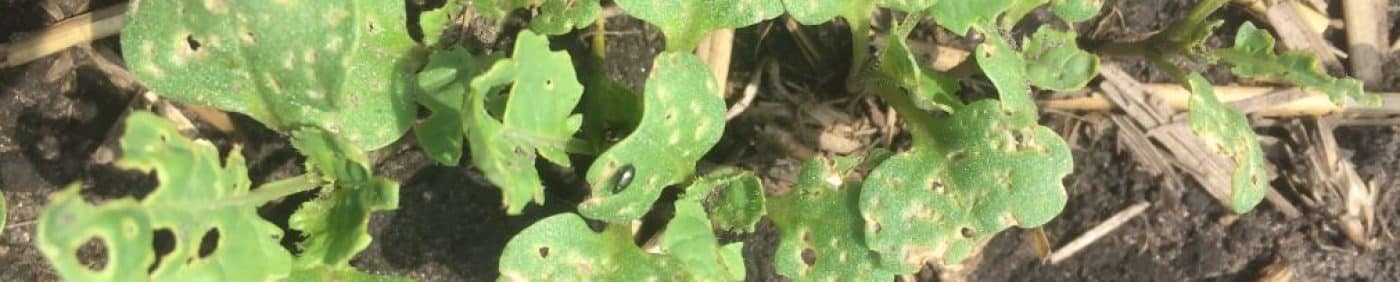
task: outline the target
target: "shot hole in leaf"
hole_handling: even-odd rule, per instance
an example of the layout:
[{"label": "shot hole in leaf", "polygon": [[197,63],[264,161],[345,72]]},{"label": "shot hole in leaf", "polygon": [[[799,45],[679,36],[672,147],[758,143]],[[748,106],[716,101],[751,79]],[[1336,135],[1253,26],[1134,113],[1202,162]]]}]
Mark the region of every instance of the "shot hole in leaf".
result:
[{"label": "shot hole in leaf", "polygon": [[74,254],[82,265],[93,271],[103,271],[108,263],[109,259],[108,248],[104,240],[98,237],[93,237],[80,246]]},{"label": "shot hole in leaf", "polygon": [[151,265],[147,268],[148,273],[153,273],[173,250],[177,239],[169,228],[163,228],[155,231],[152,238],[152,247],[155,252],[156,256]]},{"label": "shot hole in leaf", "polygon": [[817,258],[814,250],[810,248],[807,248],[802,250],[801,256],[804,264],[810,267],[815,265]]},{"label": "shot hole in leaf", "polygon": [[197,40],[191,35],[187,35],[185,39],[187,46],[191,52],[198,52],[201,47],[202,47],[202,43]]},{"label": "shot hole in leaf", "polygon": [[217,228],[212,228],[203,234],[200,243],[198,253],[199,258],[205,258],[212,254],[219,246],[220,234]]}]

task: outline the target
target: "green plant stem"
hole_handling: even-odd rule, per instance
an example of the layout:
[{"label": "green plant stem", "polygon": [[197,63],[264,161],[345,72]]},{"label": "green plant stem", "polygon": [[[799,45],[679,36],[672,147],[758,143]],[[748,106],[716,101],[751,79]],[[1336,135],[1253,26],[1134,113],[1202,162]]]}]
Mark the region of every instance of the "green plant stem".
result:
[{"label": "green plant stem", "polygon": [[1175,22],[1161,33],[1140,41],[1124,42],[1111,42],[1103,43],[1092,51],[1097,54],[1109,56],[1122,56],[1145,57],[1164,55],[1174,55],[1184,53],[1192,42],[1188,42],[1194,33],[1200,31],[1201,25],[1209,24],[1208,17],[1229,2],[1229,0],[1205,0],[1193,7],[1187,16]]},{"label": "green plant stem", "polygon": [[893,107],[898,114],[907,120],[906,124],[914,138],[916,147],[926,147],[932,144],[924,144],[933,140],[932,135],[925,126],[936,124],[932,116],[927,112],[917,107],[912,99],[906,92],[894,87],[881,84],[881,86],[877,86],[875,90],[876,94]]},{"label": "green plant stem", "polygon": [[1093,53],[1106,56],[1122,56],[1145,57],[1148,53],[1158,51],[1154,46],[1152,39],[1128,42],[1112,42],[1104,43],[1094,50]]},{"label": "green plant stem", "polygon": [[607,17],[599,17],[595,22],[594,29],[594,33],[591,39],[592,41],[592,51],[594,56],[601,62],[606,56],[606,27]]},{"label": "green plant stem", "polygon": [[862,90],[860,77],[871,57],[871,13],[874,13],[874,1],[861,7],[851,7],[851,10],[840,16],[846,18],[847,25],[851,25],[851,68],[846,75],[846,90],[852,93],[857,93]]},{"label": "green plant stem", "polygon": [[1148,53],[1147,58],[1160,69],[1165,72],[1175,81],[1184,85],[1187,85],[1188,80],[1188,76],[1187,72],[1169,61],[1165,55],[1154,53]]},{"label": "green plant stem", "polygon": [[1180,42],[1200,28],[1200,25],[1208,24],[1207,18],[1212,14],[1227,4],[1230,0],[1204,0],[1192,8],[1187,17],[1181,19],[1174,23],[1165,31],[1160,36],[1167,42]]}]

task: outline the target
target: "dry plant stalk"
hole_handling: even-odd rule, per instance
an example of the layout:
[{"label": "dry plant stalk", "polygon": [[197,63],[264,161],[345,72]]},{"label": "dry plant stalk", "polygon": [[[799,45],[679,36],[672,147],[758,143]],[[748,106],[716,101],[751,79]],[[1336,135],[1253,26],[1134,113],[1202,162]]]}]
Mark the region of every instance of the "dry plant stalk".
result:
[{"label": "dry plant stalk", "polygon": [[120,31],[123,24],[123,16],[127,7],[127,3],[121,3],[85,14],[66,19],[43,30],[28,38],[0,46],[0,68],[5,68],[21,65],[40,58],[48,56],[74,46],[116,34]]}]

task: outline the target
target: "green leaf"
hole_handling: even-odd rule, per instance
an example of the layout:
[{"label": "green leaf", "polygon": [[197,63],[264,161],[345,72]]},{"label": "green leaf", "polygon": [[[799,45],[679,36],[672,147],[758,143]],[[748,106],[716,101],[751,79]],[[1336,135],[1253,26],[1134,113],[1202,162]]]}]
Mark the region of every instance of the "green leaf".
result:
[{"label": "green leaf", "polygon": [[1243,114],[1225,105],[1217,99],[1210,82],[1199,74],[1192,73],[1187,84],[1193,93],[1189,102],[1189,118],[1191,127],[1213,150],[1234,160],[1236,166],[1232,174],[1231,193],[1228,204],[1231,210],[1237,213],[1244,213],[1249,211],[1263,199],[1268,183],[1268,176],[1264,167],[1265,161],[1257,137]]},{"label": "green leaf", "polygon": [[458,164],[462,153],[462,141],[465,136],[468,114],[464,111],[470,81],[502,58],[494,55],[482,56],[478,57],[461,48],[454,48],[448,50],[436,52],[431,56],[425,69],[418,74],[417,81],[420,94],[416,96],[417,101],[429,110],[430,115],[415,127],[414,132],[424,151],[431,157],[444,165],[454,166]]},{"label": "green leaf", "polygon": [[786,11],[794,20],[804,25],[819,25],[832,20],[839,16],[843,15],[856,8],[874,2],[874,0],[781,0]]},{"label": "green leaf", "polygon": [[1016,4],[1017,0],[943,0],[935,3],[929,10],[935,21],[949,31],[958,35],[967,35],[969,29],[974,26],[991,26],[1001,14]]},{"label": "green leaf", "polygon": [[[553,163],[566,166],[570,165],[565,149],[572,136],[581,126],[582,117],[571,113],[579,101],[583,90],[576,77],[570,56],[564,51],[550,51],[548,39],[529,31],[521,31],[517,39],[513,57],[496,62],[491,69],[472,80],[467,112],[467,134],[474,164],[483,171],[487,178],[503,190],[503,200],[508,214],[519,214],[528,202],[543,203],[543,187],[534,166],[537,154]],[[487,96],[505,86],[511,87],[501,121],[491,116],[486,107]]]},{"label": "green leaf", "polygon": [[1017,0],[1013,5],[1004,12],[1001,21],[1001,26],[1008,29],[1012,28],[1021,21],[1024,17],[1037,8],[1044,5],[1051,0]]},{"label": "green leaf", "polygon": [[1062,19],[1069,22],[1082,22],[1092,19],[1098,15],[1102,9],[1103,4],[1103,0],[1053,0],[1050,7],[1052,12]]},{"label": "green leaf", "polygon": [[[257,214],[257,206],[268,200],[256,195],[267,187],[251,192],[243,157],[234,149],[225,160],[220,161],[218,149],[206,141],[191,141],[181,136],[173,126],[154,114],[138,111],[130,114],[126,121],[126,132],[121,139],[122,157],[115,165],[122,168],[155,173],[159,185],[142,199],[123,198],[94,206],[85,202],[79,192],[80,185],[74,184],[55,195],[39,218],[36,245],[63,279],[71,281],[264,281],[285,278],[291,268],[292,255],[278,243],[283,231]],[[75,251],[92,238],[100,240],[105,247],[107,262],[100,272],[90,269],[79,261]],[[154,266],[153,234],[159,230],[168,230],[173,236],[174,247]],[[216,248],[206,256],[200,256],[201,241],[209,232],[218,232]],[[290,179],[304,185],[315,185],[311,181]]]},{"label": "green leaf", "polygon": [[408,71],[420,55],[415,54],[416,44],[408,35],[404,17],[404,1],[284,1],[252,0],[248,1],[142,1],[131,6],[121,38],[124,55],[134,75],[154,92],[180,102],[210,106],[247,115],[276,130],[289,131],[304,125],[315,125],[341,134],[364,151],[380,148],[396,140],[410,128],[417,110],[411,100]]},{"label": "green leaf", "polygon": [[[780,241],[775,255],[774,262],[777,273],[795,281],[888,281],[896,274],[880,264],[878,255],[865,246],[863,223],[859,209],[860,183],[845,183],[846,175],[853,166],[830,164],[819,159],[812,159],[805,164],[797,182],[787,194],[773,198],[769,203],[769,216],[780,232]],[[804,257],[811,258],[810,265]]]},{"label": "green leaf", "polygon": [[441,40],[447,27],[461,16],[465,8],[464,0],[446,0],[442,7],[432,10],[422,12],[419,17],[419,25],[423,33],[423,43],[427,46],[436,46],[445,45]]},{"label": "green leaf", "polygon": [[707,213],[711,215],[711,220],[718,229],[734,232],[753,232],[756,225],[760,218],[766,214],[764,189],[761,180],[751,172],[732,167],[721,167],[702,176],[686,188],[685,198],[691,200],[702,203]]},{"label": "green leaf", "polygon": [[583,123],[580,133],[581,137],[592,144],[594,150],[600,152],[635,129],[641,118],[643,102],[641,96],[631,90],[629,86],[607,78],[605,72],[601,67],[586,72],[584,83],[584,92],[580,108],[583,114]]},{"label": "green leaf", "polygon": [[[879,6],[884,7],[903,12],[910,13],[921,12],[926,10],[940,1],[936,0],[879,0]],[[965,1],[963,0],[949,0],[940,2],[959,1]]]},{"label": "green leaf", "polygon": [[695,49],[702,37],[713,30],[727,28],[737,28],[755,24],[761,21],[776,17],[784,13],[782,3],[778,0],[616,0],[616,4],[630,15],[657,26],[666,36],[668,51],[678,51],[687,52]]},{"label": "green leaf", "polygon": [[1320,68],[1316,59],[1310,54],[1303,52],[1286,52],[1282,54],[1275,54],[1274,50],[1275,40],[1268,32],[1257,28],[1251,23],[1247,22],[1237,31],[1234,48],[1218,50],[1213,55],[1233,66],[1231,70],[1237,75],[1253,77],[1263,77],[1280,80],[1286,80],[1307,89],[1313,89],[1327,93],[1335,104],[1345,104],[1348,98],[1370,106],[1380,106],[1380,96],[1364,92],[1362,82],[1354,79],[1342,79],[1331,77]]},{"label": "green leaf", "polygon": [[356,270],[348,264],[351,259],[370,244],[371,238],[367,231],[370,213],[398,209],[398,184],[391,180],[373,176],[365,155],[351,146],[347,140],[319,129],[305,128],[293,133],[293,145],[304,155],[308,156],[308,171],[322,175],[324,184],[317,198],[302,205],[289,219],[289,226],[302,232],[304,238],[299,244],[300,253],[295,270],[297,276],[320,277],[324,281],[335,281],[357,277],[374,277],[366,274],[355,275]]},{"label": "green leaf", "polygon": [[1027,73],[1027,63],[1021,56],[1006,40],[997,33],[987,33],[985,42],[976,48],[975,55],[980,67],[994,85],[999,93],[1001,105],[1007,111],[1020,114],[1014,116],[1035,120],[1036,107],[1031,98],[1030,88],[1027,84],[1030,80]]},{"label": "green leaf", "polygon": [[982,100],[930,124],[910,124],[911,127],[922,127],[933,140],[915,140],[916,147],[891,157],[872,171],[862,188],[860,207],[865,223],[865,238],[871,249],[881,254],[883,263],[896,264],[900,274],[915,271],[927,261],[954,265],[969,256],[974,248],[1009,226],[1035,227],[1048,221],[1061,211],[1067,198],[1061,179],[1073,169],[1068,145],[1054,131],[1037,124],[1033,113],[1016,113],[1004,111],[997,101]]},{"label": "green leaf", "polygon": [[535,223],[514,237],[506,246],[500,264],[501,281],[741,281],[746,276],[741,254],[742,242],[721,246],[712,232],[702,206],[695,201],[681,200],[676,203],[676,215],[668,224],[660,242],[660,252],[656,254],[645,252],[635,244],[625,225],[610,225],[600,233],[593,232],[580,216],[572,214],[555,215]]},{"label": "green leaf", "polygon": [[532,19],[530,25],[531,30],[546,35],[561,35],[569,32],[576,28],[587,26],[597,19],[601,12],[601,6],[599,0],[546,0],[539,4],[539,14]]},{"label": "green leaf", "polygon": [[[924,70],[909,49],[904,34],[899,36],[889,36],[887,47],[880,55],[878,63],[879,73],[866,78],[868,83],[892,83],[906,90],[918,108],[929,111],[939,110],[950,112],[963,105],[957,94],[959,87],[958,82],[935,71]],[[897,25],[894,30],[901,30]]]},{"label": "green leaf", "polygon": [[498,24],[505,21],[511,12],[517,9],[528,7],[537,0],[473,0],[472,4],[476,12],[489,18],[495,19]]},{"label": "green leaf", "polygon": [[696,162],[717,143],[724,131],[726,106],[723,100],[716,95],[718,86],[705,65],[693,54],[667,51],[657,56],[645,86],[644,109],[640,123],[631,134],[598,156],[588,171],[586,178],[592,190],[590,197],[580,204],[579,212],[586,217],[616,223],[638,219],[647,212],[665,187],[684,182],[693,174]]},{"label": "green leaf", "polygon": [[1077,35],[1073,32],[1057,30],[1046,25],[1040,27],[1024,47],[1023,55],[1027,65],[1026,73],[1033,85],[1049,90],[1062,92],[1078,90],[1086,86],[1088,82],[1097,76],[1099,61],[1098,57],[1079,48],[1075,40]]}]

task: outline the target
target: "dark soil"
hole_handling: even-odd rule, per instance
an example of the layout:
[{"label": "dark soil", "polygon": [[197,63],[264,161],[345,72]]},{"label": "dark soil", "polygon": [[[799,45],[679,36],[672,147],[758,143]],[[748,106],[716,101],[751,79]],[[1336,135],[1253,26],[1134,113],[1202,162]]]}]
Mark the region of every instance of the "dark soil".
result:
[{"label": "dark soil", "polygon": [[[1021,238],[1026,231],[1012,229],[996,237],[984,250],[980,264],[969,278],[974,281],[1114,281],[1255,280],[1266,265],[1288,265],[1299,281],[1400,281],[1400,252],[1389,230],[1400,230],[1400,180],[1400,126],[1343,128],[1336,136],[1361,175],[1381,191],[1377,212],[1380,247],[1363,252],[1347,243],[1329,215],[1305,209],[1301,218],[1288,219],[1265,203],[1249,214],[1233,216],[1195,185],[1176,186],[1139,170],[1117,141],[1115,129],[1090,117],[1047,114],[1042,121],[1073,141],[1076,170],[1064,180],[1071,199],[1060,217],[1044,226],[1054,246],[1062,245],[1125,207],[1141,201],[1153,204],[1147,211],[1068,260],[1055,265],[1041,263]],[[138,91],[117,87],[91,65],[90,53],[75,48],[23,66],[0,70],[0,189],[8,202],[8,223],[0,237],[0,281],[52,281],[58,278],[33,245],[34,220],[48,200],[47,196],[70,184],[83,183],[84,194],[94,201],[142,195],[157,184],[152,177],[97,162],[94,155],[121,131],[117,125],[131,106],[146,107],[131,101]],[[578,197],[576,172],[541,163],[551,187],[546,205],[528,207],[522,216],[505,216],[498,191],[465,160],[460,166],[442,166],[422,154],[411,134],[375,155],[375,172],[401,182],[400,210],[374,214],[370,229],[375,241],[351,263],[371,272],[401,275],[424,281],[494,281],[499,254],[512,236],[538,219],[572,210]],[[835,104],[857,119],[869,119],[868,108],[843,92],[850,44],[843,23],[800,29],[824,46],[800,47],[798,37],[774,21],[738,31],[730,87],[741,88],[762,58],[772,58],[782,66],[783,80],[805,90],[794,93],[809,102]],[[779,142],[759,129],[765,126],[787,126],[795,121],[741,118],[730,124],[724,140],[705,162],[741,166],[763,174],[777,193],[799,159],[773,146]],[[664,47],[659,30],[624,16],[608,20],[607,76],[641,91],[652,57]],[[1184,14],[1195,1],[1177,0],[1114,1],[1105,16],[1077,27],[1094,39],[1126,40],[1148,36]],[[277,134],[248,119],[234,115],[254,183],[267,182],[299,173],[301,157]],[[37,0],[0,0],[0,44],[54,22]],[[722,236],[728,240],[745,241],[750,280],[779,280],[769,263],[777,234],[766,221],[755,234]],[[578,57],[586,54],[590,30],[581,30],[553,42]],[[1139,61],[1109,58],[1145,81],[1168,81],[1164,75]],[[300,195],[264,208],[262,215],[285,226],[287,214],[306,196]],[[1387,64],[1387,84],[1371,86],[1376,90],[1400,91],[1400,63]],[[87,10],[86,0],[57,1],[63,17]],[[202,129],[199,133],[227,150],[233,137]],[[1204,69],[1217,84],[1233,81],[1234,77],[1219,68]],[[1231,27],[1249,18],[1233,9],[1220,14]],[[784,103],[794,109],[807,105],[761,93],[758,101]],[[967,44],[929,30],[917,35],[951,44]],[[868,139],[865,147],[900,147],[908,138],[903,135],[887,145]],[[114,38],[95,42],[93,49],[119,50]],[[814,48],[822,61],[807,61],[799,48]],[[1221,44],[1234,31],[1227,29],[1214,40]],[[84,252],[100,261],[100,252]]]}]

